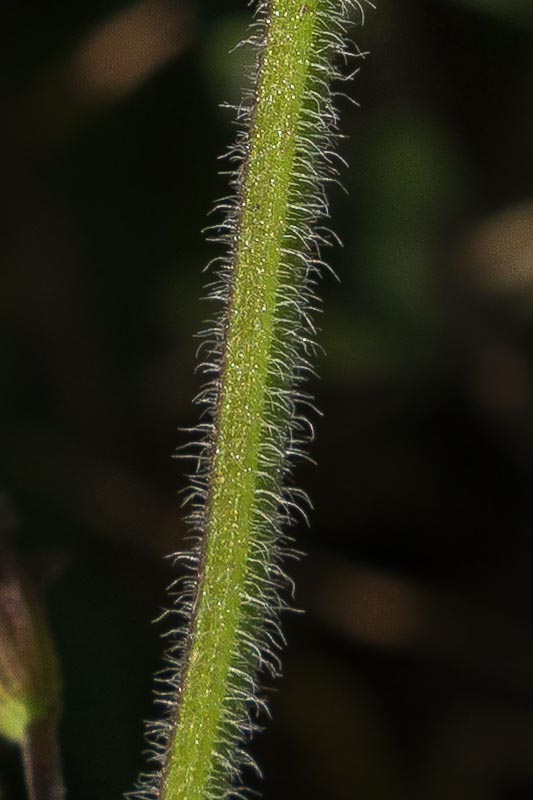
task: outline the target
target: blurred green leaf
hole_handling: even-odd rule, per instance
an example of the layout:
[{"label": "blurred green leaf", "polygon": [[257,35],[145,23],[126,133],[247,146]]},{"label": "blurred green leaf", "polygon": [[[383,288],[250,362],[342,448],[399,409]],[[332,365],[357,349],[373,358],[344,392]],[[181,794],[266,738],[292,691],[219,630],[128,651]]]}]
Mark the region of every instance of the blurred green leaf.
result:
[{"label": "blurred green leaf", "polygon": [[529,0],[452,0],[454,3],[463,5],[478,11],[503,19],[520,26],[528,26],[533,24],[533,3]]}]

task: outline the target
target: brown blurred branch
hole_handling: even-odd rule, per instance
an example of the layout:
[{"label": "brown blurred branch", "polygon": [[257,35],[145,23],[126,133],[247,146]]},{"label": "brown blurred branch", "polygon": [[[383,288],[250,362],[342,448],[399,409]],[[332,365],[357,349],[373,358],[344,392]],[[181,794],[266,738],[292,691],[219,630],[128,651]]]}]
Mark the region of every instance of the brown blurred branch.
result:
[{"label": "brown blurred branch", "polygon": [[31,90],[22,105],[19,122],[24,138],[38,132],[37,143],[61,137],[84,122],[97,110],[123,98],[136,89],[156,72],[175,58],[189,46],[194,32],[194,6],[186,0],[138,0],[93,28],[79,43],[66,61],[54,67]]},{"label": "brown blurred branch", "polygon": [[179,550],[183,532],[178,503],[170,501],[146,480],[124,466],[105,459],[77,442],[70,441],[47,430],[22,428],[4,435],[4,464],[11,483],[39,496],[52,499],[61,511],[70,515],[90,531],[111,541],[119,543],[134,551],[160,557]]},{"label": "brown blurred branch", "polygon": [[29,800],[63,800],[65,794],[62,779],[59,750],[55,723],[48,719],[40,719],[30,726],[22,747],[25,776]]},{"label": "brown blurred branch", "polygon": [[343,562],[339,559],[315,554],[311,565],[304,571],[301,579],[303,594],[302,603],[318,619],[343,636],[373,647],[406,652],[452,664],[482,679],[529,696],[533,695],[533,643],[530,630],[518,620],[473,605],[461,597],[428,589],[409,579],[387,574],[379,570]]}]

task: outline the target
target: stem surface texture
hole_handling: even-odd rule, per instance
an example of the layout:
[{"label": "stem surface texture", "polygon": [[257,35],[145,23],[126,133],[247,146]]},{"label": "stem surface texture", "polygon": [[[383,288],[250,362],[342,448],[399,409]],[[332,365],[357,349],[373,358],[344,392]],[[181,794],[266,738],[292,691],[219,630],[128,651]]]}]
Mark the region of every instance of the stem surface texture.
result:
[{"label": "stem surface texture", "polygon": [[192,479],[192,522],[197,538],[194,552],[180,556],[192,572],[176,589],[176,608],[186,618],[167,657],[168,669],[159,677],[166,685],[162,695],[170,710],[164,721],[153,725],[149,735],[160,760],[161,771],[141,779],[135,796],[168,800],[214,800],[242,796],[242,767],[251,761],[242,744],[253,732],[258,711],[263,706],[257,678],[266,670],[277,674],[282,637],[277,620],[284,603],[279,592],[288,583],[280,563],[289,549],[283,530],[305,502],[304,494],[290,487],[291,462],[305,450],[312,429],[304,413],[311,400],[300,387],[311,367],[314,345],[314,283],[321,266],[320,247],[329,241],[317,223],[328,215],[324,184],[335,179],[336,114],[329,85],[338,75],[335,63],[347,57],[344,35],[350,10],[356,5],[346,0],[274,0],[259,3],[249,42],[257,49],[257,63],[251,91],[236,113],[242,130],[228,158],[238,164],[232,178],[233,195],[218,204],[224,220],[214,230],[227,249],[210,293],[223,309],[204,334],[204,367],[210,381],[197,400],[205,406],[194,455],[196,471]]}]

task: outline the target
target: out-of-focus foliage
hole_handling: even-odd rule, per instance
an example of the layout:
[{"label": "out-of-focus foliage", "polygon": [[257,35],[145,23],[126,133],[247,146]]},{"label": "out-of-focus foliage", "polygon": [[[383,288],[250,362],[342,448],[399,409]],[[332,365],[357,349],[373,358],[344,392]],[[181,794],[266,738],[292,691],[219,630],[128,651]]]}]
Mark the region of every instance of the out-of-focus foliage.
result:
[{"label": "out-of-focus foliage", "polygon": [[462,4],[466,7],[471,8],[483,14],[491,14],[497,17],[518,25],[533,24],[533,8],[531,4],[528,0],[508,0],[506,3],[501,0],[455,0],[453,1]]},{"label": "out-of-focus foliage", "polygon": [[[309,613],[287,618],[286,677],[272,697],[274,723],[255,745],[265,772],[264,798],[519,800],[533,790],[533,285],[531,268],[533,245],[533,35],[530,2],[515,0],[383,0],[354,36],[366,56],[351,90],[361,107],[343,104],[343,154],[352,166],[343,176],[349,195],[333,190],[334,226],[345,246],[327,253],[342,285],[325,276],[321,339],[326,351],[313,389],[325,418],[316,420],[315,468],[303,468],[299,477],[315,501],[311,528],[295,530],[299,547],[311,554],[292,570],[298,586],[295,604]],[[151,690],[165,624],[149,625],[165,602],[163,587],[176,573],[162,556],[180,548],[184,532],[176,492],[186,484],[182,466],[169,456],[186,438],[176,430],[195,422],[195,334],[211,309],[201,302],[204,266],[216,253],[201,234],[214,199],[225,194],[228,162],[216,160],[235,136],[231,113],[218,104],[235,101],[247,61],[246,49],[227,55],[245,29],[249,11],[245,0],[90,0],[8,3],[0,10],[0,59],[5,113],[0,135],[3,204],[0,285],[0,484],[18,507],[18,555],[35,568],[62,565],[46,594],[64,678],[62,740],[69,797],[111,800],[129,788],[141,762],[142,720],[152,716]],[[6,797],[23,798],[16,752],[2,745],[0,775]]]}]

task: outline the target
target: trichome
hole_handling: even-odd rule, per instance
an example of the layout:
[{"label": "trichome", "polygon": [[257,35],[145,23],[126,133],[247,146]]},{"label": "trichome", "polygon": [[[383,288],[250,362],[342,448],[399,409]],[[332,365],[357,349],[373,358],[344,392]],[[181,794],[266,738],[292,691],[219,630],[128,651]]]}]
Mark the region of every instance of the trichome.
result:
[{"label": "trichome", "polygon": [[194,472],[190,497],[194,547],[179,557],[188,569],[187,577],[174,587],[175,607],[183,620],[173,632],[166,668],[160,676],[164,718],[148,729],[158,767],[140,779],[135,796],[168,800],[214,800],[243,796],[243,766],[253,763],[245,748],[264,703],[260,687],[266,673],[278,674],[282,635],[278,616],[286,604],[288,582],[283,561],[293,551],[288,529],[306,505],[305,495],[291,484],[294,460],[306,453],[312,430],[308,417],[312,401],[303,384],[313,368],[315,340],[316,281],[324,266],[321,250],[332,238],[323,225],[328,216],[327,184],[337,180],[338,119],[333,86],[349,72],[346,30],[355,12],[362,18],[362,5],[351,0],[271,0],[257,4],[248,44],[256,51],[256,64],[249,89],[235,113],[241,132],[229,153],[231,194],[216,206],[222,218],[213,230],[225,253],[215,259],[216,276],[208,290],[220,310],[202,335],[203,368],[209,380],[197,399],[203,410],[195,433]]}]

